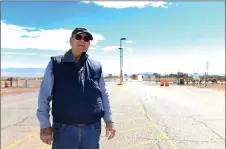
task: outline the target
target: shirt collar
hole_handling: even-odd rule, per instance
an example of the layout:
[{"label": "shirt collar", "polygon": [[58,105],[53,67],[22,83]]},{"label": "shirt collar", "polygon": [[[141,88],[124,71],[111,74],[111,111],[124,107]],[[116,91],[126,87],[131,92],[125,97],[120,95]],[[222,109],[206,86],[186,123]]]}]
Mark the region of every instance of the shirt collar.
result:
[{"label": "shirt collar", "polygon": [[[65,53],[63,59],[64,62],[77,62],[77,61],[76,57],[72,54],[72,49],[71,49],[66,52]],[[87,53],[86,56],[88,56]]]},{"label": "shirt collar", "polygon": [[71,49],[66,52],[65,53],[63,59],[64,62],[76,62],[76,58],[77,57],[73,56],[72,51]]}]

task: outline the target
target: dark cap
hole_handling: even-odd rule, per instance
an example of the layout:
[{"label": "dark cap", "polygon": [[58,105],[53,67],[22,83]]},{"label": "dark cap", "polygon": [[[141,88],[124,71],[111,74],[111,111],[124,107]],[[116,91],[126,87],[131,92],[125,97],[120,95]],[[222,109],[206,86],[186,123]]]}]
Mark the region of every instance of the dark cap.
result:
[{"label": "dark cap", "polygon": [[71,36],[83,33],[87,34],[90,38],[92,40],[93,40],[93,36],[91,34],[86,28],[78,27],[79,28],[75,28],[72,33]]}]

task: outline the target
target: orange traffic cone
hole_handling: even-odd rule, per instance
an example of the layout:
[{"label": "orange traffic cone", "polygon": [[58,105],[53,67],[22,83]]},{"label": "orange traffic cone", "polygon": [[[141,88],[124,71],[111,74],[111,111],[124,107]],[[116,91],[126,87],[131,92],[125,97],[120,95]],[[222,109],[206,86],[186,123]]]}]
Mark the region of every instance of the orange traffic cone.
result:
[{"label": "orange traffic cone", "polygon": [[169,86],[169,81],[167,79],[165,82],[165,86]]},{"label": "orange traffic cone", "polygon": [[164,81],[162,79],[160,82],[160,86],[164,86]]}]

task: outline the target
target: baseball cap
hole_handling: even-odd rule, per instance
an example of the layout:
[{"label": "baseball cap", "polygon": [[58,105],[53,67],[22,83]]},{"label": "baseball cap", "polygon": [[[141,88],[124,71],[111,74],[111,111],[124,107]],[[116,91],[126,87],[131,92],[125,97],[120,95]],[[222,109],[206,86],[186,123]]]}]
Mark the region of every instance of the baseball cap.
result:
[{"label": "baseball cap", "polygon": [[72,32],[71,36],[83,33],[87,34],[90,38],[92,40],[93,40],[93,36],[92,35],[87,29],[82,27],[77,27],[79,28],[75,28]]}]

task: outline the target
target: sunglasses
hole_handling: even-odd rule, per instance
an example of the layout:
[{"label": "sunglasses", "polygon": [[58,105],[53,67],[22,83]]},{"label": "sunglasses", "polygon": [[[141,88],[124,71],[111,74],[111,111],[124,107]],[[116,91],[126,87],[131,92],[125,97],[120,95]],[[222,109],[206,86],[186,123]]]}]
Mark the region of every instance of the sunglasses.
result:
[{"label": "sunglasses", "polygon": [[75,36],[75,39],[78,40],[82,40],[82,38],[85,42],[89,42],[90,40],[91,39],[87,36],[83,36],[79,34]]}]

